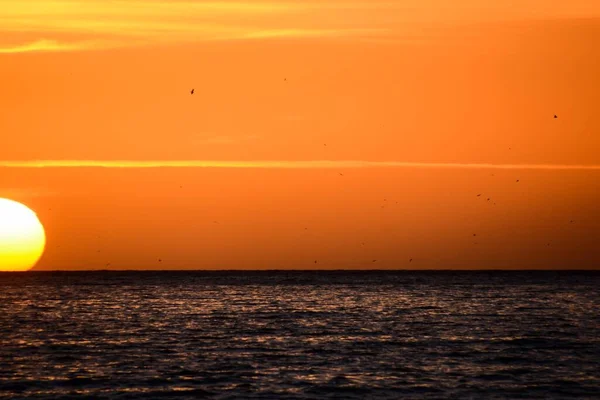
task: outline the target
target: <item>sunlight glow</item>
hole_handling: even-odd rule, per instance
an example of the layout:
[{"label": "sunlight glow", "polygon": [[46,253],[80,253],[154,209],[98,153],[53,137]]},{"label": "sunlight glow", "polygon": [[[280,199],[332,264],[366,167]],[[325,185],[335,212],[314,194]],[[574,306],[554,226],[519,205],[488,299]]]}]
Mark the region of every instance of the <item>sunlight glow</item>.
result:
[{"label": "sunlight glow", "polygon": [[44,229],[36,215],[32,210],[22,204],[11,200],[0,198],[0,271],[24,271],[33,267],[42,255],[46,243]]}]

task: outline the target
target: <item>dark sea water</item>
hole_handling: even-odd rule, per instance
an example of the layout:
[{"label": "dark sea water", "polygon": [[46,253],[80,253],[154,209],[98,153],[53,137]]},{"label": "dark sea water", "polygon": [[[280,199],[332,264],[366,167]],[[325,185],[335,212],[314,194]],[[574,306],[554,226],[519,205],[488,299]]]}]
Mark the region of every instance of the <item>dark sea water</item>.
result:
[{"label": "dark sea water", "polygon": [[443,399],[600,398],[600,272],[116,272],[48,273],[0,273],[0,398],[100,398],[113,399],[162,398],[268,399],[277,398],[310,399],[344,398]]}]

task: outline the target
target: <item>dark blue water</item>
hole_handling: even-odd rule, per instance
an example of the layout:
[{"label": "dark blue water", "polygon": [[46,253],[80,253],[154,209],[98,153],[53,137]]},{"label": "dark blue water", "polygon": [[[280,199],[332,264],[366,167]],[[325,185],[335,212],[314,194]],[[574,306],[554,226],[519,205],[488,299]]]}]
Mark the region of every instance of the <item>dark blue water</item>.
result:
[{"label": "dark blue water", "polygon": [[209,398],[222,399],[287,398],[310,399],[343,398],[435,399],[600,398],[600,272],[157,272],[91,272],[83,273],[0,273],[0,398]]}]

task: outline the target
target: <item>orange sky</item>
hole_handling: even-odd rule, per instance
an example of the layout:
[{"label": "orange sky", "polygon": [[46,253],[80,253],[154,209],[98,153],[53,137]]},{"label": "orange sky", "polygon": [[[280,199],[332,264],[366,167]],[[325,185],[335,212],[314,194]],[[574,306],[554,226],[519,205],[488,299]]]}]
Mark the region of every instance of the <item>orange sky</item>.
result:
[{"label": "orange sky", "polygon": [[522,0],[519,5],[479,0],[208,2],[194,1],[0,0],[0,196],[23,202],[37,212],[48,233],[48,248],[37,269],[149,268],[597,268],[600,264],[600,169],[600,155],[600,51],[600,2],[588,0],[561,2]]}]

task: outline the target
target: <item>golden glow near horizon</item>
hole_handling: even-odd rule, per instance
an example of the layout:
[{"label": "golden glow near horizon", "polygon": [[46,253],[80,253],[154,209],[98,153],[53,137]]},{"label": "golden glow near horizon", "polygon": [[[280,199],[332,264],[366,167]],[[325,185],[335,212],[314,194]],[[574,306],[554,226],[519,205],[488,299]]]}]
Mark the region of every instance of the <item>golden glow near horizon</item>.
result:
[{"label": "golden glow near horizon", "polygon": [[0,198],[0,271],[24,271],[33,267],[40,258],[44,250],[45,244],[45,233],[42,225],[34,212],[22,204],[11,200]]}]

